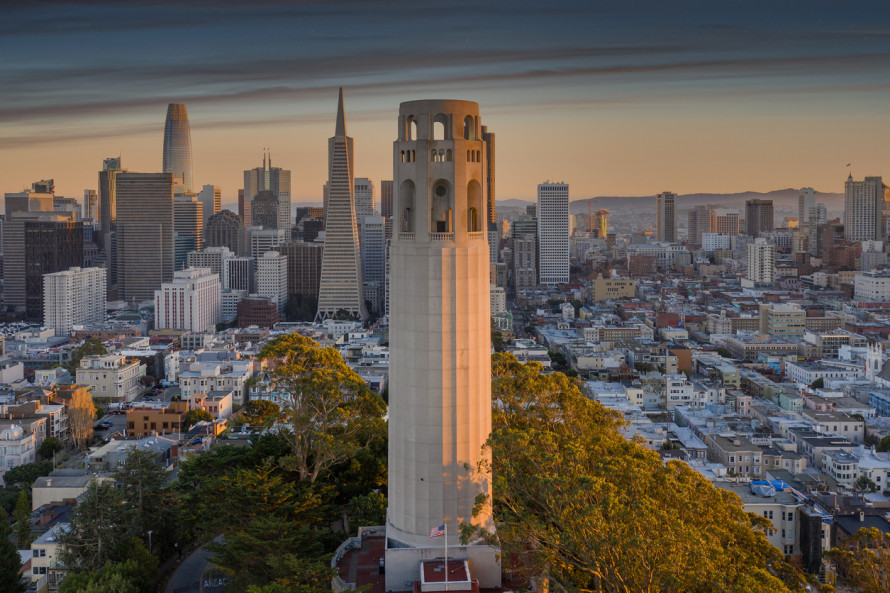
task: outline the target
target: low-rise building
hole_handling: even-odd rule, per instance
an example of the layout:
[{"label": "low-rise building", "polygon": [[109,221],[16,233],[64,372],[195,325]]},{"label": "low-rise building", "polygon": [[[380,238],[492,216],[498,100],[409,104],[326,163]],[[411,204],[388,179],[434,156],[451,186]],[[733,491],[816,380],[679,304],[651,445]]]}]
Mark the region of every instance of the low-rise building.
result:
[{"label": "low-rise building", "polygon": [[101,399],[109,399],[115,402],[129,402],[134,400],[142,391],[138,380],[146,374],[146,366],[136,361],[129,360],[124,356],[115,354],[84,356],[77,371],[77,384],[92,387],[93,397]]},{"label": "low-rise building", "polygon": [[189,409],[188,401],[174,400],[165,407],[160,408],[150,407],[139,407],[129,410],[126,415],[127,423],[127,436],[142,438],[157,434],[166,435],[181,433],[183,420]]},{"label": "low-rise building", "polygon": [[0,428],[0,485],[5,485],[3,481],[3,473],[13,468],[36,460],[36,452],[37,446],[35,433],[27,432],[21,424],[2,424]]},{"label": "low-rise building", "polygon": [[711,435],[707,440],[709,455],[710,460],[723,464],[733,474],[745,477],[761,478],[763,474],[763,454],[761,448],[755,445],[746,437],[740,436]]},{"label": "low-rise building", "polygon": [[56,591],[65,576],[66,572],[60,560],[61,549],[59,543],[60,536],[69,530],[69,523],[58,523],[31,543],[31,580],[33,584],[45,579],[47,591]]}]

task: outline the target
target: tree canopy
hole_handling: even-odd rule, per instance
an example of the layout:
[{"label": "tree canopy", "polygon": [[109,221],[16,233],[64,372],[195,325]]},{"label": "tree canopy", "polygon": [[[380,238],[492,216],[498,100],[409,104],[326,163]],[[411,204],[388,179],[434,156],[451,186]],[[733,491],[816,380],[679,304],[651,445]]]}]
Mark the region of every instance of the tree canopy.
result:
[{"label": "tree canopy", "polygon": [[21,568],[21,561],[15,545],[10,538],[10,527],[4,512],[0,519],[0,575],[6,575],[0,581],[0,593],[23,593],[28,589],[24,579],[18,578],[14,578],[18,575]]},{"label": "tree canopy", "polygon": [[856,588],[860,593],[885,593],[890,590],[890,533],[882,533],[878,528],[863,528],[841,543],[840,548],[835,548],[826,553],[826,557],[836,564],[839,574],[844,580],[845,585]]},{"label": "tree canopy", "polygon": [[298,473],[300,480],[315,482],[321,473],[328,470],[334,465],[351,458],[376,438],[385,438],[385,405],[380,397],[368,388],[360,377],[346,365],[339,353],[334,348],[321,348],[318,343],[295,332],[270,341],[261,351],[259,357],[268,367],[272,388],[283,396],[286,401],[284,413],[288,426],[287,432],[291,448],[291,454],[281,460],[283,466]]},{"label": "tree canopy", "polygon": [[[595,591],[625,593],[640,591],[688,592],[721,591],[739,592],[800,590],[803,577],[784,563],[781,553],[769,543],[763,532],[768,526],[764,519],[745,513],[736,495],[716,488],[686,464],[672,460],[665,465],[659,456],[636,442],[626,440],[618,430],[622,422],[617,414],[584,397],[575,381],[560,373],[542,374],[540,364],[519,364],[512,355],[493,355],[493,432],[486,446],[492,450],[493,462],[482,462],[480,469],[492,477],[495,503],[492,509],[498,542],[506,557],[514,558],[513,569],[525,577],[539,576],[566,592]],[[464,537],[487,536],[465,525]],[[480,498],[478,508],[491,503]]]},{"label": "tree canopy", "polygon": [[107,350],[100,340],[96,338],[87,338],[82,344],[74,348],[71,352],[71,357],[66,368],[71,374],[73,378],[76,378],[76,373],[81,361],[84,356],[93,355],[100,355],[107,354]]},{"label": "tree canopy", "polygon": [[196,408],[188,411],[185,415],[182,422],[182,431],[186,432],[194,425],[201,421],[213,421],[213,416],[207,411],[202,408]]}]

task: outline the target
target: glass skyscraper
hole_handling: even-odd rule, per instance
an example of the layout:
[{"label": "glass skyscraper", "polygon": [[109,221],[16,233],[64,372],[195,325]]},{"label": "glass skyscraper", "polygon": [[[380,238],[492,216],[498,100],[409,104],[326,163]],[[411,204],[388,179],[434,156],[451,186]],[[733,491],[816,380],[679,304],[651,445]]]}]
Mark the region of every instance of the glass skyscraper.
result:
[{"label": "glass skyscraper", "polygon": [[173,173],[176,194],[189,194],[193,192],[192,155],[190,132],[187,110],[185,104],[169,104],[166,117],[163,150],[163,173]]}]

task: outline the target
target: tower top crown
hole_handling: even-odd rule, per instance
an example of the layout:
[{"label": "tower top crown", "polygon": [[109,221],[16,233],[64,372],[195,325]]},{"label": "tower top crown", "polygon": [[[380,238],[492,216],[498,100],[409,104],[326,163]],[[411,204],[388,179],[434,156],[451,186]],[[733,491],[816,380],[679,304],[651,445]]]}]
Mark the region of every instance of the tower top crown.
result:
[{"label": "tower top crown", "polygon": [[339,93],[338,108],[336,122],[335,137],[343,137],[347,136],[346,129],[343,96],[343,90],[340,86]]}]

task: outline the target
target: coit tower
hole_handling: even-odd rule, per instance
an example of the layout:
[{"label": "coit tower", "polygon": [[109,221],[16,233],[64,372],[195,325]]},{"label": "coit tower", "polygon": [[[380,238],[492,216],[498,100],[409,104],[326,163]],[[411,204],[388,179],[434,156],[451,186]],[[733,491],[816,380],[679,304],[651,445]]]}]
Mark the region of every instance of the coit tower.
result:
[{"label": "coit tower", "polygon": [[405,590],[405,583],[418,580],[419,562],[443,556],[444,538],[430,538],[431,529],[447,524],[448,556],[465,560],[482,588],[500,586],[500,572],[494,547],[460,543],[460,524],[472,524],[491,530],[490,505],[473,517],[473,508],[480,493],[491,497],[491,483],[476,467],[483,458],[483,446],[491,431],[491,396],[489,254],[483,186],[486,180],[485,149],[477,103],[457,100],[426,100],[401,103],[398,121],[398,136],[394,144],[394,240],[391,247],[390,383],[389,420],[389,502],[387,522],[386,590]]}]

